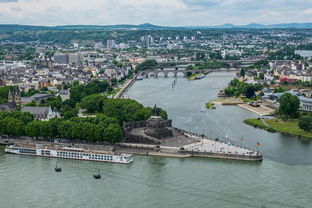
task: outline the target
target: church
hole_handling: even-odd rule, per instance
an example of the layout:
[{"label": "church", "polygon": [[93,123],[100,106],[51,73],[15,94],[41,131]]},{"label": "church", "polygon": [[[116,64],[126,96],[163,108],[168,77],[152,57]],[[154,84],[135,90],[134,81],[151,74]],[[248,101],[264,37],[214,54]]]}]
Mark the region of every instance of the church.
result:
[{"label": "church", "polygon": [[20,106],[21,104],[21,94],[19,89],[18,86],[12,86],[9,88],[8,97],[8,103],[0,104],[0,111],[13,111],[17,110],[19,104]]}]

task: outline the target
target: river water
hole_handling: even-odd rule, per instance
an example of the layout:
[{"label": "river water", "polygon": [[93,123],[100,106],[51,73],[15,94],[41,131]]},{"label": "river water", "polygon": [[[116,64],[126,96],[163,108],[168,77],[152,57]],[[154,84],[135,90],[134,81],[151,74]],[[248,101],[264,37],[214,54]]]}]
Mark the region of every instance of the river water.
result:
[{"label": "river water", "polygon": [[[157,105],[167,110],[174,126],[206,135],[213,138],[227,135],[227,140],[233,143],[240,144],[242,138],[244,147],[255,148],[256,141],[262,145],[258,149],[264,153],[264,160],[260,162],[246,162],[199,158],[174,158],[135,156],[133,164],[125,165],[100,163],[83,161],[59,160],[64,172],[58,173],[53,171],[56,159],[39,158],[0,154],[0,207],[131,207],[135,208],[154,207],[160,208],[169,207],[223,207],[228,208],[255,207],[311,207],[312,200],[310,196],[312,188],[311,178],[312,172],[312,145],[310,141],[268,132],[245,125],[241,122],[246,118],[259,117],[255,114],[235,106],[217,106],[217,110],[208,110],[203,113],[205,101],[216,98],[216,93],[225,86],[235,76],[230,73],[214,73],[201,80],[189,81],[183,78],[178,78],[175,86],[171,87],[175,78],[151,78],[136,82],[131,88],[127,94],[145,105],[153,106]],[[92,176],[98,168],[102,171],[102,180],[94,180]]]}]

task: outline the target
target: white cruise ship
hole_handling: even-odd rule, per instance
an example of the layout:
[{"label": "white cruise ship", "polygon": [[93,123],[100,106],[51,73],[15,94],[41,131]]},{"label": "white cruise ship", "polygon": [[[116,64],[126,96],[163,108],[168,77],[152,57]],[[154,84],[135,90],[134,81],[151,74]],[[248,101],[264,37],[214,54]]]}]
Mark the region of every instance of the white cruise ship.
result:
[{"label": "white cruise ship", "polygon": [[20,146],[16,145],[10,145],[5,148],[5,152],[8,153],[23,155],[37,156],[48,157],[61,158],[68,159],[85,160],[103,162],[118,163],[127,164],[133,162],[133,154],[109,154],[78,148],[63,147],[59,148],[55,147],[46,147],[42,145],[24,145]]}]

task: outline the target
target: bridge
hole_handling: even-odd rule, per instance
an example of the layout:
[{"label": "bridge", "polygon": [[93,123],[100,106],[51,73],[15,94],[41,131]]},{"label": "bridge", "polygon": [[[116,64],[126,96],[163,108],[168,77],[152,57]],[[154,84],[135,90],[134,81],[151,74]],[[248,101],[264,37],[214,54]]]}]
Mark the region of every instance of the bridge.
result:
[{"label": "bridge", "polygon": [[[236,67],[249,66],[262,59],[253,59],[255,60],[248,59],[236,60],[232,60],[216,59],[215,61],[220,63],[224,63],[229,65],[231,67]],[[191,65],[203,63],[205,61],[189,61],[177,60],[179,61],[165,62],[159,63],[158,68],[165,68],[178,67],[178,65]]]},{"label": "bridge", "polygon": [[178,75],[179,73],[185,75],[183,76],[187,76],[189,74],[200,73],[204,74],[208,74],[214,72],[239,72],[239,70],[237,69],[211,69],[193,70],[180,70],[177,68],[174,70],[156,70],[150,69],[152,70],[146,70],[142,72],[141,71],[141,76],[143,76],[146,78],[148,78],[152,73],[156,78],[160,75],[158,74],[163,74],[166,79],[170,73],[174,75],[174,77],[178,77]]}]

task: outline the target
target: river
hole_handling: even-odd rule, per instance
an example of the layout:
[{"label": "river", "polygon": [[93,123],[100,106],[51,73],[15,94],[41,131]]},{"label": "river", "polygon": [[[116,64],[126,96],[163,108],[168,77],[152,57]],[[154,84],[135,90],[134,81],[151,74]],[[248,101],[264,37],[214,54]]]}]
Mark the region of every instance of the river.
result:
[{"label": "river", "polygon": [[[152,106],[156,104],[166,110],[173,121],[174,126],[195,132],[202,133],[214,138],[227,135],[229,142],[240,144],[243,137],[243,145],[250,148],[255,148],[256,141],[262,145],[258,149],[264,153],[264,160],[260,162],[246,162],[199,158],[174,158],[135,156],[133,164],[125,165],[100,163],[83,161],[58,160],[64,171],[58,174],[53,170],[56,159],[39,158],[0,154],[0,201],[1,207],[123,207],[130,208],[157,207],[223,207],[228,208],[255,207],[310,207],[312,202],[310,195],[312,188],[310,180],[312,172],[312,145],[310,141],[268,132],[245,125],[242,121],[247,118],[258,117],[258,115],[235,106],[217,106],[217,110],[209,110],[203,112],[205,102],[216,97],[216,93],[227,85],[234,75],[230,73],[214,73],[201,80],[189,81],[179,77],[173,89],[172,84],[175,78],[151,78],[138,81],[129,89],[128,96],[146,105]],[[94,180],[92,176],[97,168],[101,168],[102,180]]]}]

